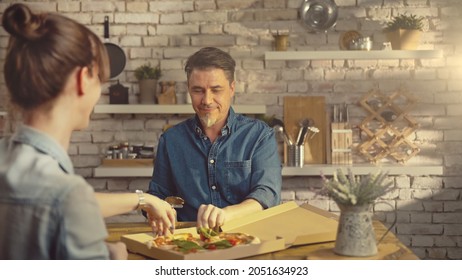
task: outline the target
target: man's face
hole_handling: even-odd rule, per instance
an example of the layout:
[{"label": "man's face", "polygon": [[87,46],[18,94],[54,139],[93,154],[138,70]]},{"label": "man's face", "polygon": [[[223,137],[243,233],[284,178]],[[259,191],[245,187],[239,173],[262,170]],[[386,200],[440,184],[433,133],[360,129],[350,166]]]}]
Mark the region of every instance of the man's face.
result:
[{"label": "man's face", "polygon": [[214,68],[202,70],[194,69],[189,78],[188,85],[188,89],[191,96],[192,106],[199,117],[204,128],[209,128],[215,125],[222,127],[225,123],[227,118],[232,99],[234,95],[235,83],[234,81],[230,84],[222,69]]}]

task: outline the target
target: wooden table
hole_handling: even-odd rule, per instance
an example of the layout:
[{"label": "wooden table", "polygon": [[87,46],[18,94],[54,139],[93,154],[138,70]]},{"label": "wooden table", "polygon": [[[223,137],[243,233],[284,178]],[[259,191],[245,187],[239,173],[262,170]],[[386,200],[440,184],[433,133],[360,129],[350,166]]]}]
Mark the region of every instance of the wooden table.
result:
[{"label": "wooden table", "polygon": [[[336,242],[330,242],[298,246],[294,246],[284,250],[245,258],[243,259],[256,260],[342,260],[353,260],[357,259],[362,260],[374,260],[378,259],[389,260],[417,260],[418,258],[412,251],[399,241],[393,233],[389,232],[378,246],[378,254],[374,256],[362,258],[341,256],[334,253],[333,250]],[[150,227],[144,223],[115,223],[106,225],[110,236],[106,240],[110,242],[119,241],[122,235],[146,232],[150,232]],[[386,231],[386,228],[380,221],[373,221],[373,225],[377,236],[378,241]],[[186,222],[179,222],[176,228],[181,228],[194,226],[194,223]],[[129,259],[146,259],[146,257],[138,254],[129,253]]]}]

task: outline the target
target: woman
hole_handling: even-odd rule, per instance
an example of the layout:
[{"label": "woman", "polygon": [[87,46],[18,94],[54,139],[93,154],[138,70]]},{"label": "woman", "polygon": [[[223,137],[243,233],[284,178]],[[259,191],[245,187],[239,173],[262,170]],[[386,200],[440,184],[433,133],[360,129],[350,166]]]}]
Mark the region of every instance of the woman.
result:
[{"label": "woman", "polygon": [[23,123],[10,138],[0,140],[0,259],[91,259],[126,258],[127,254],[124,244],[109,245],[104,242],[107,235],[103,218],[131,211],[141,206],[147,213],[158,234],[166,234],[168,230],[172,231],[175,221],[175,210],[166,202],[148,194],[137,193],[115,194],[94,194],[93,189],[82,177],[75,174],[67,151],[73,131],[86,128],[93,108],[101,94],[101,82],[108,79],[109,65],[105,47],[96,35],[84,26],[61,15],[49,13],[35,14],[24,4],[14,4],[5,10],[2,21],[3,28],[11,35],[4,67],[5,79],[12,105],[20,111]]}]

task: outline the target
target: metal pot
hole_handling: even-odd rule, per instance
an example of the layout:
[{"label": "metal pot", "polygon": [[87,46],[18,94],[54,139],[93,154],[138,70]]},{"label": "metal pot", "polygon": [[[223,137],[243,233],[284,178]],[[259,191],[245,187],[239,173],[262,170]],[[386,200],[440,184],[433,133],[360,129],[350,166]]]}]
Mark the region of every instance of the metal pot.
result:
[{"label": "metal pot", "polygon": [[307,26],[311,31],[318,32],[323,32],[336,25],[338,14],[338,10],[337,6],[333,0],[305,0],[302,4],[300,8],[300,13],[303,24]]}]

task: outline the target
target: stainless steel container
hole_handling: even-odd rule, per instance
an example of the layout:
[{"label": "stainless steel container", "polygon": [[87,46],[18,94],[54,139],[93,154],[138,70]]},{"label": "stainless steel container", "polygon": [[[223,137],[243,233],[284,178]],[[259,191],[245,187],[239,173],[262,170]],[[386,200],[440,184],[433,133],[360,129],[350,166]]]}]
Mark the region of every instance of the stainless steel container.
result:
[{"label": "stainless steel container", "polygon": [[364,50],[368,51],[372,49],[373,42],[370,37],[362,37],[351,41],[350,44],[349,49],[352,50]]}]

